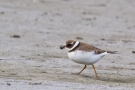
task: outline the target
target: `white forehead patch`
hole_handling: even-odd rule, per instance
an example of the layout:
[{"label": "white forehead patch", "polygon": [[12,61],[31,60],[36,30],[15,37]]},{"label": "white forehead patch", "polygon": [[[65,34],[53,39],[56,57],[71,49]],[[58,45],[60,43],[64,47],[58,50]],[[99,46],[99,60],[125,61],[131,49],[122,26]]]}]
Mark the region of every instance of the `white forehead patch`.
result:
[{"label": "white forehead patch", "polygon": [[[73,47],[68,50],[69,51],[73,50],[74,48],[78,46],[79,42],[80,41],[76,41],[76,42]],[[74,42],[70,43],[73,44],[73,43]]]}]

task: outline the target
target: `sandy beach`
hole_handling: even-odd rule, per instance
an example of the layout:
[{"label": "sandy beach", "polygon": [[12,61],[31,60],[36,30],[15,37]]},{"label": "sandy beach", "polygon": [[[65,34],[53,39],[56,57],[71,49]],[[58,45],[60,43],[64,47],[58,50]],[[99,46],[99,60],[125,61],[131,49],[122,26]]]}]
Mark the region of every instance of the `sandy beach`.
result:
[{"label": "sandy beach", "polygon": [[[70,0],[0,0],[0,60],[0,90],[65,90],[135,90],[135,0]],[[83,42],[93,45],[104,50],[119,51],[119,54],[109,54],[101,59],[100,61],[95,64],[96,69],[98,74],[100,78],[98,79],[95,78],[95,74],[91,65],[90,65],[79,75],[75,75],[71,74],[79,71],[85,66],[80,64],[75,63],[68,58],[66,50],[60,50],[59,46],[69,39],[77,40]]]}]

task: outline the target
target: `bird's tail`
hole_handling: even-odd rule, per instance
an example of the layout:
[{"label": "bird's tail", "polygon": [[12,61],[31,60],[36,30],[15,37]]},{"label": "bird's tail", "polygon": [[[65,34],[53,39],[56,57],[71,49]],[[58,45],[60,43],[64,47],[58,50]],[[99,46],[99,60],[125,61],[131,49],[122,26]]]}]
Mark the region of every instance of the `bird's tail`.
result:
[{"label": "bird's tail", "polygon": [[114,54],[120,53],[117,51],[107,51],[107,53]]}]

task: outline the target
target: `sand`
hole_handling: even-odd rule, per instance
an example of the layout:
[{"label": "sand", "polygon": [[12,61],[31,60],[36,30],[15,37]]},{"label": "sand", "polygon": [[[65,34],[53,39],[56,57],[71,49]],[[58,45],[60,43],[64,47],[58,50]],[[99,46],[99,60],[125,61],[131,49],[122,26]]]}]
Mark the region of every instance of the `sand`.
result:
[{"label": "sand", "polygon": [[[135,51],[135,0],[84,0],[20,0],[0,0],[0,60],[0,86],[1,90],[66,90],[135,90],[135,53],[132,52]],[[78,40],[82,42],[86,42],[99,48],[106,50],[119,51],[119,53],[114,55],[109,54],[101,59],[100,61],[95,64],[96,69],[98,74],[100,78],[96,79],[92,66],[90,65],[79,75],[74,75],[70,73],[78,72],[85,66],[75,63],[68,59],[66,50],[60,50],[59,47],[60,45],[65,43],[65,41],[71,39]]]}]

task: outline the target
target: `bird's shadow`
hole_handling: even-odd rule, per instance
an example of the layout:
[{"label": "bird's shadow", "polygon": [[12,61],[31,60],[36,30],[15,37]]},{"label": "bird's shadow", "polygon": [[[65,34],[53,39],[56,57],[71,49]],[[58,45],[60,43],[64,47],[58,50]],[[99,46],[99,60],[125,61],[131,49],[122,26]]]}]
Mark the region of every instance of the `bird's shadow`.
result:
[{"label": "bird's shadow", "polygon": [[117,76],[115,77],[116,76],[112,77],[103,76],[103,75],[98,78],[97,78],[94,76],[90,76],[82,74],[80,75],[84,78],[89,78],[97,80],[109,82],[122,83],[135,83],[135,77],[121,77],[120,79],[120,75],[118,78]]}]

